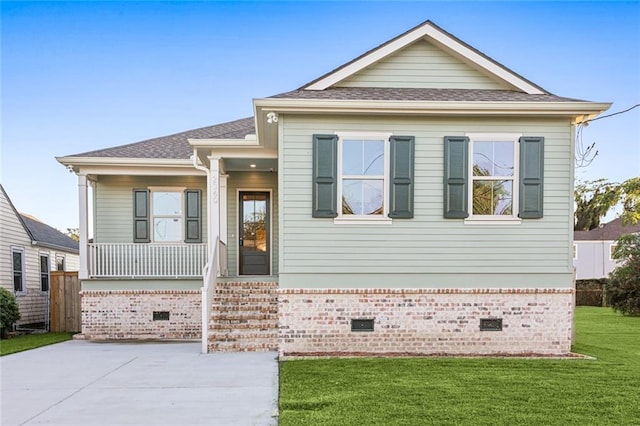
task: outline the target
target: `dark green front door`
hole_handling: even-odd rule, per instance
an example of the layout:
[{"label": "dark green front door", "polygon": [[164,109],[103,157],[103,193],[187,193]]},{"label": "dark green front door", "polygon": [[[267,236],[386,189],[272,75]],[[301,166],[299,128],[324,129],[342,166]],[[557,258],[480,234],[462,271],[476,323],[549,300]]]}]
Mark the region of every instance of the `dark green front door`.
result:
[{"label": "dark green front door", "polygon": [[269,196],[269,192],[255,192],[240,192],[239,198],[239,275],[270,275],[270,232],[269,225],[270,221]]}]

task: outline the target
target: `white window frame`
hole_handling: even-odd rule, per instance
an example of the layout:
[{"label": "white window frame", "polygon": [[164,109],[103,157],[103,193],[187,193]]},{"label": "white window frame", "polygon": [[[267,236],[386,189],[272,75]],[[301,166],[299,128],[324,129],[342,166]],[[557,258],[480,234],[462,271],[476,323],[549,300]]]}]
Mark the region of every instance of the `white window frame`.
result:
[{"label": "white window frame", "polygon": [[[149,210],[150,230],[151,243],[164,244],[175,244],[184,243],[185,206],[184,193],[187,188],[185,187],[148,187],[150,199],[149,204],[150,212]],[[180,193],[180,212],[181,210],[180,220],[181,224],[180,229],[180,238],[175,241],[155,241],[155,218],[177,218],[177,215],[154,215],[154,193],[165,192]]]},{"label": "white window frame", "polygon": [[[11,268],[12,286],[14,293],[19,295],[26,294],[27,291],[26,286],[25,266],[26,262],[25,255],[26,255],[24,247],[11,246]],[[22,281],[21,290],[15,292],[14,275],[15,271],[13,265],[13,256],[15,252],[21,253],[21,279]]]},{"label": "white window frame", "polygon": [[617,248],[617,243],[614,242],[609,244],[609,261],[615,262],[615,261],[612,256],[615,249],[616,246]]},{"label": "white window frame", "polygon": [[[468,161],[468,205],[469,217],[465,219],[464,224],[520,224],[522,220],[518,217],[519,207],[519,140],[523,135],[520,133],[468,133],[465,135],[469,138]],[[503,176],[489,177],[488,179],[484,176],[474,179],[473,168],[474,142],[513,142],[514,168],[513,177]],[[473,186],[474,180],[512,180],[512,215],[473,215]]]},{"label": "white window frame", "polygon": [[577,260],[578,258],[578,244],[574,243],[572,246],[573,256],[573,260]]},{"label": "white window frame", "polygon": [[[39,258],[38,269],[39,273],[40,291],[47,294],[50,290],[51,284],[50,271],[51,273],[51,258],[49,252],[39,252]],[[43,273],[41,269],[42,258],[47,258],[47,268],[48,288],[46,291],[42,289],[42,283]]]},{"label": "white window frame", "polygon": [[[389,132],[334,132],[338,136],[337,157],[337,211],[338,215],[334,220],[334,224],[392,224],[392,219],[388,217],[389,209],[390,149],[390,138],[393,134]],[[345,176],[361,179],[366,179],[366,177],[359,175],[343,175],[342,170],[343,149],[342,144],[343,140],[358,140],[383,141],[384,145],[383,180],[383,211],[382,215],[342,215],[342,181]],[[372,176],[369,178],[379,180],[380,176]]]}]

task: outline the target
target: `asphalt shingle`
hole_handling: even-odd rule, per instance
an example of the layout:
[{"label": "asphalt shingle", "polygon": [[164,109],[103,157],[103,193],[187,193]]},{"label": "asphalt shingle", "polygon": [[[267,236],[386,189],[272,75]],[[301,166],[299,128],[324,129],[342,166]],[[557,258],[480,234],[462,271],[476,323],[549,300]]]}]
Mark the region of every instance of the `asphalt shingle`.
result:
[{"label": "asphalt shingle", "polygon": [[332,87],[324,90],[308,90],[300,89],[275,95],[270,98],[333,100],[393,101],[420,101],[443,102],[577,102],[585,102],[580,100],[561,97],[551,94],[529,94],[517,91],[505,90],[463,89],[408,88],[388,88],[368,87],[364,88],[338,87]]},{"label": "asphalt shingle", "polygon": [[163,159],[189,159],[193,151],[187,139],[241,139],[250,134],[255,134],[255,126],[253,116],[242,119],[200,128],[125,145],[77,154],[73,157],[96,157],[119,158],[140,158]]},{"label": "asphalt shingle", "polygon": [[69,251],[77,253],[79,249],[79,245],[78,242],[54,228],[44,223],[38,221],[26,215],[21,214],[20,217],[30,233],[32,237],[36,242],[51,246],[67,249]]}]

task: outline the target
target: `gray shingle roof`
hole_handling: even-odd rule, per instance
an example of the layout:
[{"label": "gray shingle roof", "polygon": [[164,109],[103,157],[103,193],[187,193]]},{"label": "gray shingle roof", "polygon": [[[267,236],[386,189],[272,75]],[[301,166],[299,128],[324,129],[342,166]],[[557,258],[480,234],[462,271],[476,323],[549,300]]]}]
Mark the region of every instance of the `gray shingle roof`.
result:
[{"label": "gray shingle roof", "polygon": [[610,222],[603,224],[601,227],[593,229],[589,231],[574,231],[574,240],[579,241],[586,241],[615,240],[621,235],[640,232],[640,222],[635,225],[624,225],[621,218],[616,218]]},{"label": "gray shingle roof", "polygon": [[51,247],[64,249],[71,252],[78,253],[79,249],[79,245],[78,242],[52,227],[48,225],[33,219],[25,215],[21,214],[19,215],[28,231],[31,235],[34,241],[43,245]]},{"label": "gray shingle roof", "polygon": [[460,89],[408,88],[350,88],[333,87],[322,90],[308,90],[300,89],[275,95],[270,98],[337,100],[361,100],[384,101],[420,101],[443,102],[455,101],[468,102],[585,102],[580,100],[561,97],[550,94],[529,94],[521,92],[508,90]]},{"label": "gray shingle roof", "polygon": [[75,157],[99,157],[124,158],[180,159],[189,159],[193,151],[187,139],[242,139],[249,134],[255,134],[254,117],[248,117],[242,119],[187,131],[166,136],[159,137],[130,144],[73,155]]}]

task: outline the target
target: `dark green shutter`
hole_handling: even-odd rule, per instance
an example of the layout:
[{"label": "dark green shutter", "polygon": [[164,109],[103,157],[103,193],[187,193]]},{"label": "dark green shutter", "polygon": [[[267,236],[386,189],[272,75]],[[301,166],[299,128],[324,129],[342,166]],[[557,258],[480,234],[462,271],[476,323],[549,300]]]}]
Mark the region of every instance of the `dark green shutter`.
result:
[{"label": "dark green shutter", "polygon": [[465,218],[469,216],[468,211],[468,152],[469,138],[460,136],[446,136],[444,139],[444,218]]},{"label": "dark green shutter", "polygon": [[414,178],[414,152],[415,138],[412,136],[392,136],[390,139],[390,209],[388,216],[392,218],[413,218]]},{"label": "dark green shutter", "polygon": [[150,242],[150,224],[149,211],[150,201],[149,197],[150,191],[146,189],[133,189],[133,239],[135,243],[146,243]]},{"label": "dark green shutter", "polygon": [[201,190],[185,190],[185,243],[198,243],[202,242],[201,221]]},{"label": "dark green shutter", "polygon": [[313,161],[312,216],[318,218],[332,218],[337,217],[337,142],[338,139],[336,135],[321,135],[317,134],[313,136]]},{"label": "dark green shutter", "polygon": [[519,209],[519,217],[525,219],[543,218],[543,186],[544,164],[544,137],[520,137],[520,156]]}]

